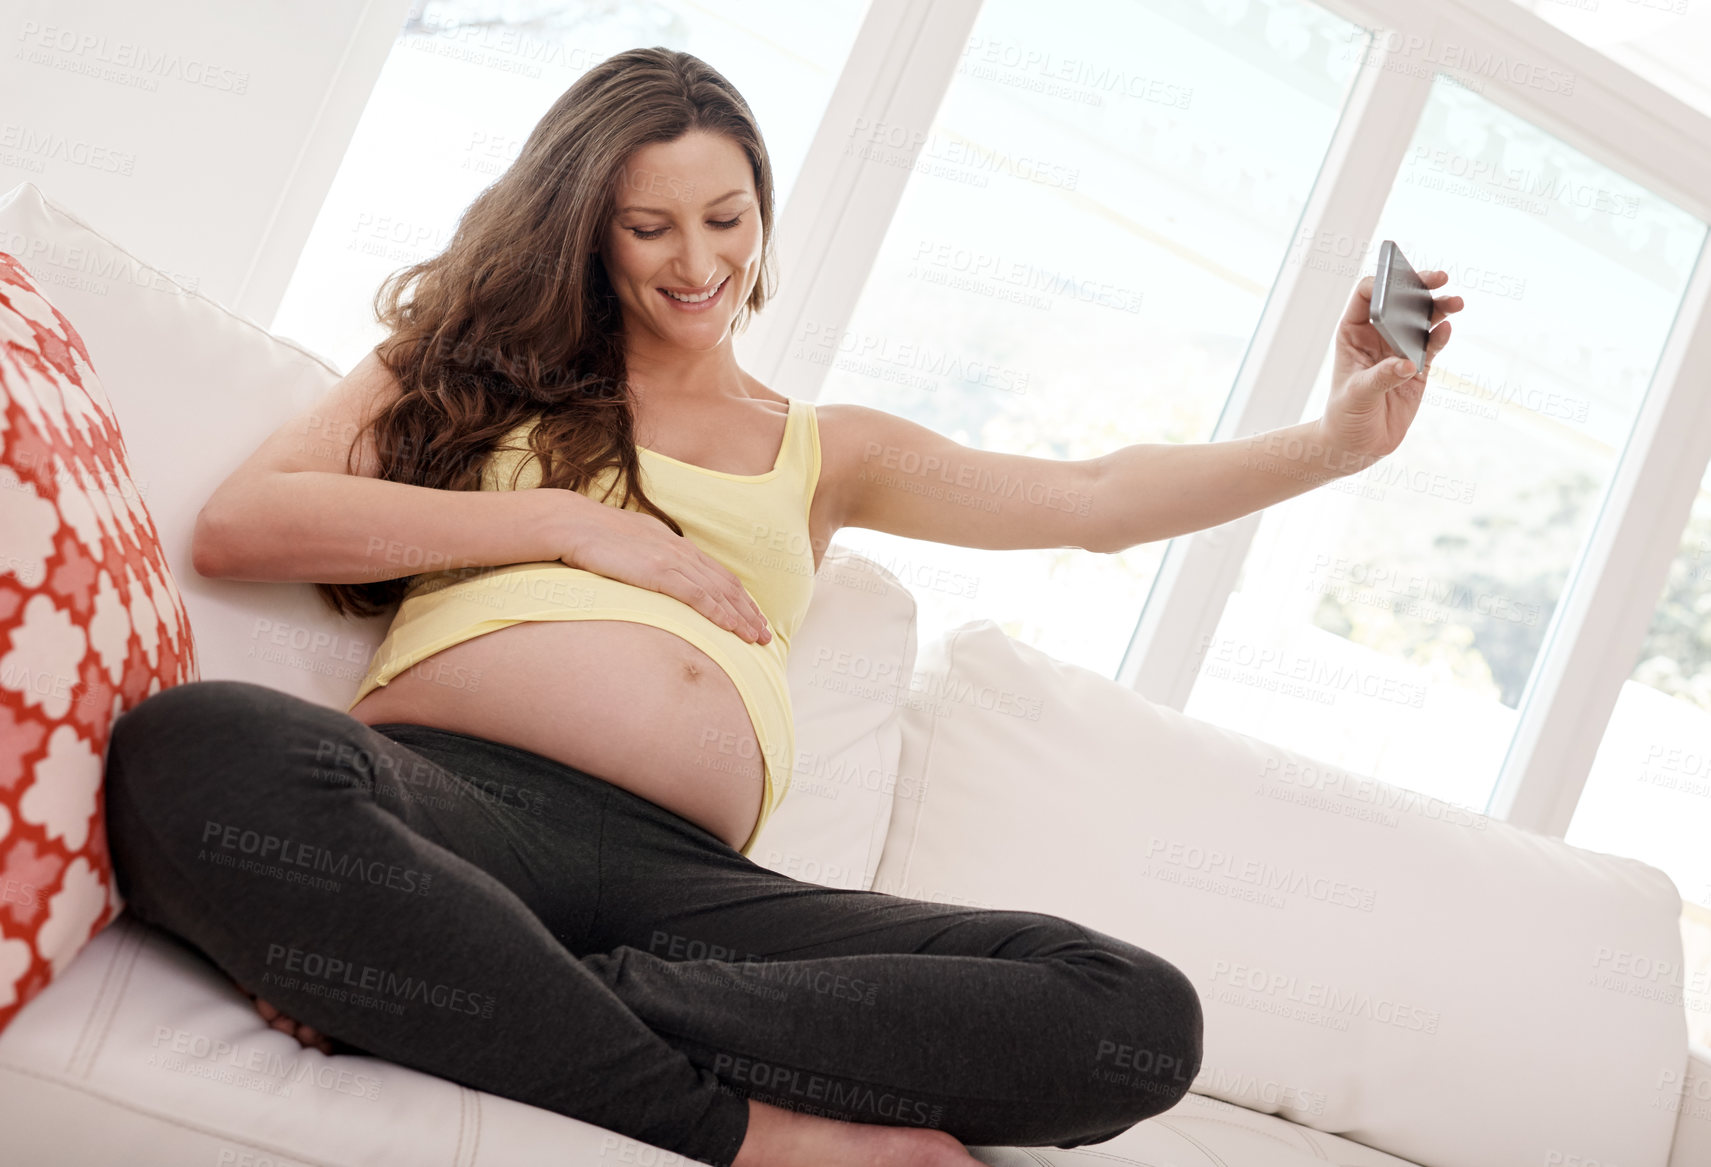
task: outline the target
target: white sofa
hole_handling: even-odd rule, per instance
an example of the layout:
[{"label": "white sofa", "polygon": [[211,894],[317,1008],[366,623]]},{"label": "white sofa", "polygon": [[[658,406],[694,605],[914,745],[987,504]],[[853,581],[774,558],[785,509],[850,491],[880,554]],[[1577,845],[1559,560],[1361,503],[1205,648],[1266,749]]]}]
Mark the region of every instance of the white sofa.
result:
[{"label": "white sofa", "polygon": [[[1678,892],[1656,869],[1584,851],[1347,774],[1151,705],[1107,679],[1052,659],[978,620],[915,652],[913,599],[875,563],[837,548],[827,557],[789,669],[800,734],[795,786],[762,838],[757,860],[801,879],[950,902],[1051,911],[1130,940],[1173,961],[1201,985],[1207,1020],[1204,1070],[1181,1105],[1107,1143],[1076,1149],[971,1148],[992,1167],[1105,1163],[1171,1167],[1286,1167],[1314,1163],[1440,1167],[1708,1167],[1711,1163],[1711,1051],[1689,1049],[1682,1003]],[[519,1164],[671,1164],[682,1159],[602,1129],[364,1056],[323,1056],[268,1028],[220,972],[174,939],[122,915],[0,1037],[0,1160],[20,1167],[197,1164],[255,1167],[508,1167]],[[123,425],[133,471],[167,548],[194,627],[203,678],[248,678],[343,708],[385,623],[334,618],[307,586],[202,580],[188,564],[193,515],[216,483],[279,422],[312,404],[339,375],[325,361],[178,287],[25,184],[0,199],[0,248],[21,257],[80,332]]]}]

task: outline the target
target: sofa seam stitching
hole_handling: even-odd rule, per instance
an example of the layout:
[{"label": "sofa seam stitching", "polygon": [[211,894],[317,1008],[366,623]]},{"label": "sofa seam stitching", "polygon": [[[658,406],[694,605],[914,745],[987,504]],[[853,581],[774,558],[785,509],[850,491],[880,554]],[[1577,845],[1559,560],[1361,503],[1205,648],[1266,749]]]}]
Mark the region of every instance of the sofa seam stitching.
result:
[{"label": "sofa seam stitching", "polygon": [[102,1004],[104,1015],[96,1029],[93,1046],[89,1051],[85,1074],[91,1072],[109,1035],[120,1004],[128,991],[129,983],[144,946],[149,940],[148,934],[138,927],[123,936],[121,953],[115,958],[115,965],[122,959],[123,965],[119,975],[119,982],[114,988],[111,997]]},{"label": "sofa seam stitching", "polygon": [[108,986],[114,974],[114,969],[123,954],[123,933],[115,949],[108,957],[94,998],[64,1069],[65,1074],[81,1077],[85,1075],[76,1068],[85,1058],[84,1051],[91,1040],[91,1031],[95,1024],[95,1018],[106,995]]}]

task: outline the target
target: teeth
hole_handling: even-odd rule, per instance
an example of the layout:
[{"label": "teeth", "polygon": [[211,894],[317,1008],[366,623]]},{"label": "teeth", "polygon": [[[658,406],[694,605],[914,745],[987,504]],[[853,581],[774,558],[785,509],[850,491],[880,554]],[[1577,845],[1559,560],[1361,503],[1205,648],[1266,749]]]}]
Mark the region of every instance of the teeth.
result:
[{"label": "teeth", "polygon": [[697,296],[685,296],[666,290],[666,294],[676,300],[686,303],[697,303],[706,301],[718,293],[724,281],[708,292]]}]

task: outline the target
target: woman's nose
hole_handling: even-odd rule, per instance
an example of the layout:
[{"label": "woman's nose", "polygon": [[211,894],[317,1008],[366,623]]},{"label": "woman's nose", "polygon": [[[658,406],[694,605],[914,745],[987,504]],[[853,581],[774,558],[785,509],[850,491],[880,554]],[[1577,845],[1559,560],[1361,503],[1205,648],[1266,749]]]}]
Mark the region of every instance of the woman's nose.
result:
[{"label": "woman's nose", "polygon": [[679,238],[684,240],[684,248],[679,260],[679,271],[683,278],[683,286],[702,288],[713,281],[717,268],[712,241],[702,232],[680,233]]}]

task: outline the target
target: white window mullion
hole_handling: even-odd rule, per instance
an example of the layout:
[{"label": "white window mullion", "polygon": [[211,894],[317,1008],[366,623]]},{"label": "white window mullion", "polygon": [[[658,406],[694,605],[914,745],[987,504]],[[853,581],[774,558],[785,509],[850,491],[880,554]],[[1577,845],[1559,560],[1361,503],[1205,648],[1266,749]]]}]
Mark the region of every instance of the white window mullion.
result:
[{"label": "white window mullion", "polygon": [[[1491,814],[1541,834],[1565,835],[1621,689],[1634,666],[1711,452],[1711,410],[1703,403],[1711,375],[1711,273],[1702,254],[1578,565],[1570,578],[1521,705],[1520,717],[1489,805]],[[1711,220],[1711,119],[1534,15],[1513,5],[1446,0],[1437,54],[1452,45],[1480,47],[1487,59],[1514,62],[1514,74],[1493,68],[1479,78],[1488,97],[1705,220]],[[1573,77],[1573,86],[1526,84],[1533,71],[1522,66],[1552,65]]]},{"label": "white window mullion", "polygon": [[361,15],[354,24],[332,79],[320,96],[315,118],[302,143],[287,181],[280,188],[265,231],[230,307],[239,314],[259,322],[273,322],[310,237],[310,233],[386,61],[415,0],[366,0]]},{"label": "white window mullion", "polygon": [[1522,703],[1521,717],[1490,805],[1491,814],[1548,836],[1565,835],[1622,686],[1632,672],[1711,452],[1711,267],[1702,252],[1653,381],[1544,650],[1539,666]]},{"label": "white window mullion", "polygon": [[[909,0],[873,0],[776,229],[780,295],[736,341],[741,362],[778,393],[809,400],[816,398],[829,367],[797,355],[803,336],[839,336],[846,328],[912,172],[894,160],[905,153],[912,161],[926,140],[965,47],[981,0],[937,0],[929,5]],[[859,148],[874,133],[880,134],[887,162],[869,161]],[[809,345],[804,351],[828,351],[825,345]]]},{"label": "white window mullion", "polygon": [[[1299,421],[1348,297],[1378,249],[1372,235],[1430,91],[1430,77],[1386,66],[1385,52],[1376,48],[1363,63],[1292,242],[1212,439],[1240,438]],[[1256,513],[1224,525],[1171,541],[1116,678],[1152,701],[1180,710],[1186,705],[1206,645],[1210,644],[1261,517]],[[1428,17],[1412,21],[1422,35],[1430,35],[1435,23]]]}]

